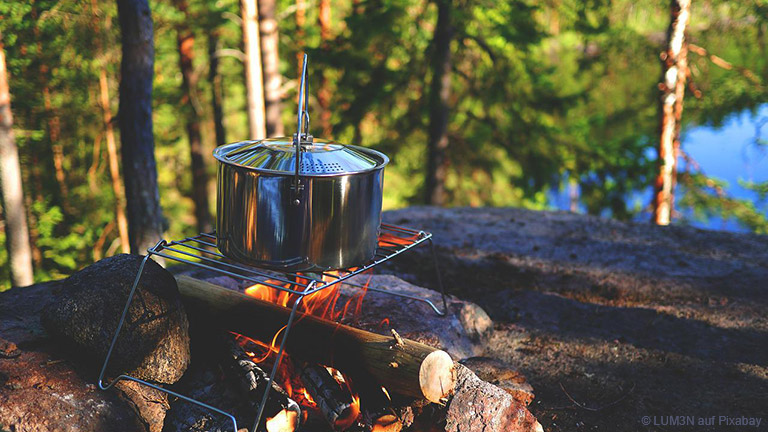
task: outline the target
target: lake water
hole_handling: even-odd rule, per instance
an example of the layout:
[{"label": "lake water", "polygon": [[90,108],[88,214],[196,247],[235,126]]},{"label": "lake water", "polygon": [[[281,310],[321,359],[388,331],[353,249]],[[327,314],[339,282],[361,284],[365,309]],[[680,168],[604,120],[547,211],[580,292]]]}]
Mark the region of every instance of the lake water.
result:
[{"label": "lake water", "polygon": [[[721,127],[717,128],[707,125],[695,126],[683,131],[682,147],[700,166],[703,172],[709,176],[727,182],[726,192],[731,196],[756,202],[758,198],[757,194],[741,186],[738,181],[753,182],[768,182],[768,104],[762,106],[755,114],[746,111],[732,115]],[[735,221],[718,218],[711,218],[705,221],[690,221],[691,225],[703,228],[743,232],[748,230]],[[567,191],[561,191],[550,195],[551,205],[559,209],[569,210],[569,195]],[[650,202],[652,194],[650,188],[646,191],[634,193],[629,199],[630,207],[635,203],[644,208]],[[650,218],[649,212],[642,212],[637,215],[637,220],[646,221]],[[764,213],[768,213],[768,203],[762,203],[758,206]],[[764,141],[762,145],[757,143],[758,137]],[[686,209],[676,209],[687,214]],[[651,154],[655,157],[655,150],[650,150]]]}]

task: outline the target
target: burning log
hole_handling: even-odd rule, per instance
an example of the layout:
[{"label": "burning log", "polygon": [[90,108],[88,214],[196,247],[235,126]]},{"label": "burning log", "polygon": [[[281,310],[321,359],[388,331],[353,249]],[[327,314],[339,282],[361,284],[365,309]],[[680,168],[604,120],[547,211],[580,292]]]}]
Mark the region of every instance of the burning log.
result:
[{"label": "burning log", "polygon": [[302,381],[328,423],[334,431],[343,431],[350,427],[356,420],[360,412],[359,407],[359,401],[355,400],[349,388],[338,371],[332,372],[324,366],[313,364],[305,367],[301,373]]},{"label": "burning log", "polygon": [[[292,355],[314,363],[324,364],[342,370],[356,382],[367,382],[373,377],[380,385],[384,385],[401,395],[440,403],[452,393],[456,383],[456,374],[454,362],[448,354],[426,345],[397,337],[389,337],[346,326],[298,312],[291,329],[286,348]],[[189,309],[189,313],[212,322],[218,322],[227,329],[264,340],[272,340],[284,327],[290,313],[289,309],[267,302],[212,284],[185,276],[178,276],[177,280],[183,300]]]},{"label": "burning log", "polygon": [[[253,362],[247,354],[232,336],[226,335],[226,347],[230,362],[230,368],[240,384],[241,390],[256,414],[267,386],[269,385],[269,375]],[[292,432],[298,429],[301,418],[301,409],[296,402],[289,398],[288,394],[276,383],[272,382],[272,388],[265,407],[261,427],[265,428],[267,432]]]}]

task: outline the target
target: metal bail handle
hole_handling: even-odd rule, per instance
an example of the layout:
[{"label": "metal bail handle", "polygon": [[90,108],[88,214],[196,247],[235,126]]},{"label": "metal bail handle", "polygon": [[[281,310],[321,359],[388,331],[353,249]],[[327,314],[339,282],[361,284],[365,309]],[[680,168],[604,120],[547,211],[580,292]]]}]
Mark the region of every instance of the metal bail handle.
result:
[{"label": "metal bail handle", "polygon": [[301,184],[300,173],[302,143],[312,143],[312,137],[309,133],[309,127],[310,117],[308,111],[308,99],[309,92],[307,78],[307,65],[308,57],[306,52],[303,57],[303,63],[300,81],[297,115],[297,132],[293,138],[296,153],[295,160],[294,190],[295,194],[294,204],[299,206],[301,192],[305,187]]}]

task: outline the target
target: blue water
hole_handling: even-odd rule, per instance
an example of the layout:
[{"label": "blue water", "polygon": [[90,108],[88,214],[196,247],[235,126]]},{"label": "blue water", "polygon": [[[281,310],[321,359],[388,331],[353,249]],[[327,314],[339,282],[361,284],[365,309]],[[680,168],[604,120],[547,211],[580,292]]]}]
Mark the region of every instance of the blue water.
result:
[{"label": "blue water", "polygon": [[[741,186],[738,182],[768,182],[768,105],[764,105],[754,114],[747,111],[733,115],[720,129],[707,126],[696,127],[684,133],[682,145],[708,176],[723,180],[727,183],[726,191],[731,196],[755,201],[758,199],[757,194]],[[726,221],[716,218],[705,222],[697,222],[693,225],[714,229],[722,229],[732,231],[746,231],[735,221]],[[768,207],[763,203],[758,206],[765,213]]]},{"label": "blue water", "polygon": [[[706,175],[726,182],[726,192],[733,197],[750,200],[756,203],[761,211],[768,214],[768,203],[758,203],[758,194],[741,186],[739,182],[768,182],[768,103],[754,113],[747,111],[734,114],[719,129],[709,125],[694,126],[683,132],[682,141],[682,148],[695,160]],[[687,220],[691,225],[703,228],[732,231],[748,231],[734,220],[723,220],[719,218],[711,218],[705,221]],[[650,188],[646,191],[638,191],[628,198],[629,207],[647,208],[652,196]],[[558,209],[569,210],[569,191],[563,190],[549,195],[551,204]],[[647,221],[651,215],[644,211],[638,214],[637,219]],[[655,150],[649,149],[649,156],[655,157]],[[677,209],[685,214],[690,215],[686,209]],[[580,212],[585,210],[580,205]]]}]

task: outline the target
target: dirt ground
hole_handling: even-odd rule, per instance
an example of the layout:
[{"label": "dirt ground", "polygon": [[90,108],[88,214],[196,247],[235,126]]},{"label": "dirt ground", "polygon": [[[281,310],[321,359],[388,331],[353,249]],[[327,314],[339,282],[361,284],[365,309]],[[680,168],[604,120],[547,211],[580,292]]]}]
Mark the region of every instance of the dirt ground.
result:
[{"label": "dirt ground", "polygon": [[[495,321],[495,334],[486,353],[517,366],[535,388],[536,399],[530,408],[547,431],[768,431],[768,236],[705,231],[687,227],[655,227],[645,224],[628,224],[566,213],[538,212],[515,209],[441,209],[417,207],[385,213],[385,221],[433,232],[447,292],[482,305]],[[402,257],[388,270],[425,287],[436,287],[428,249]]]}]

